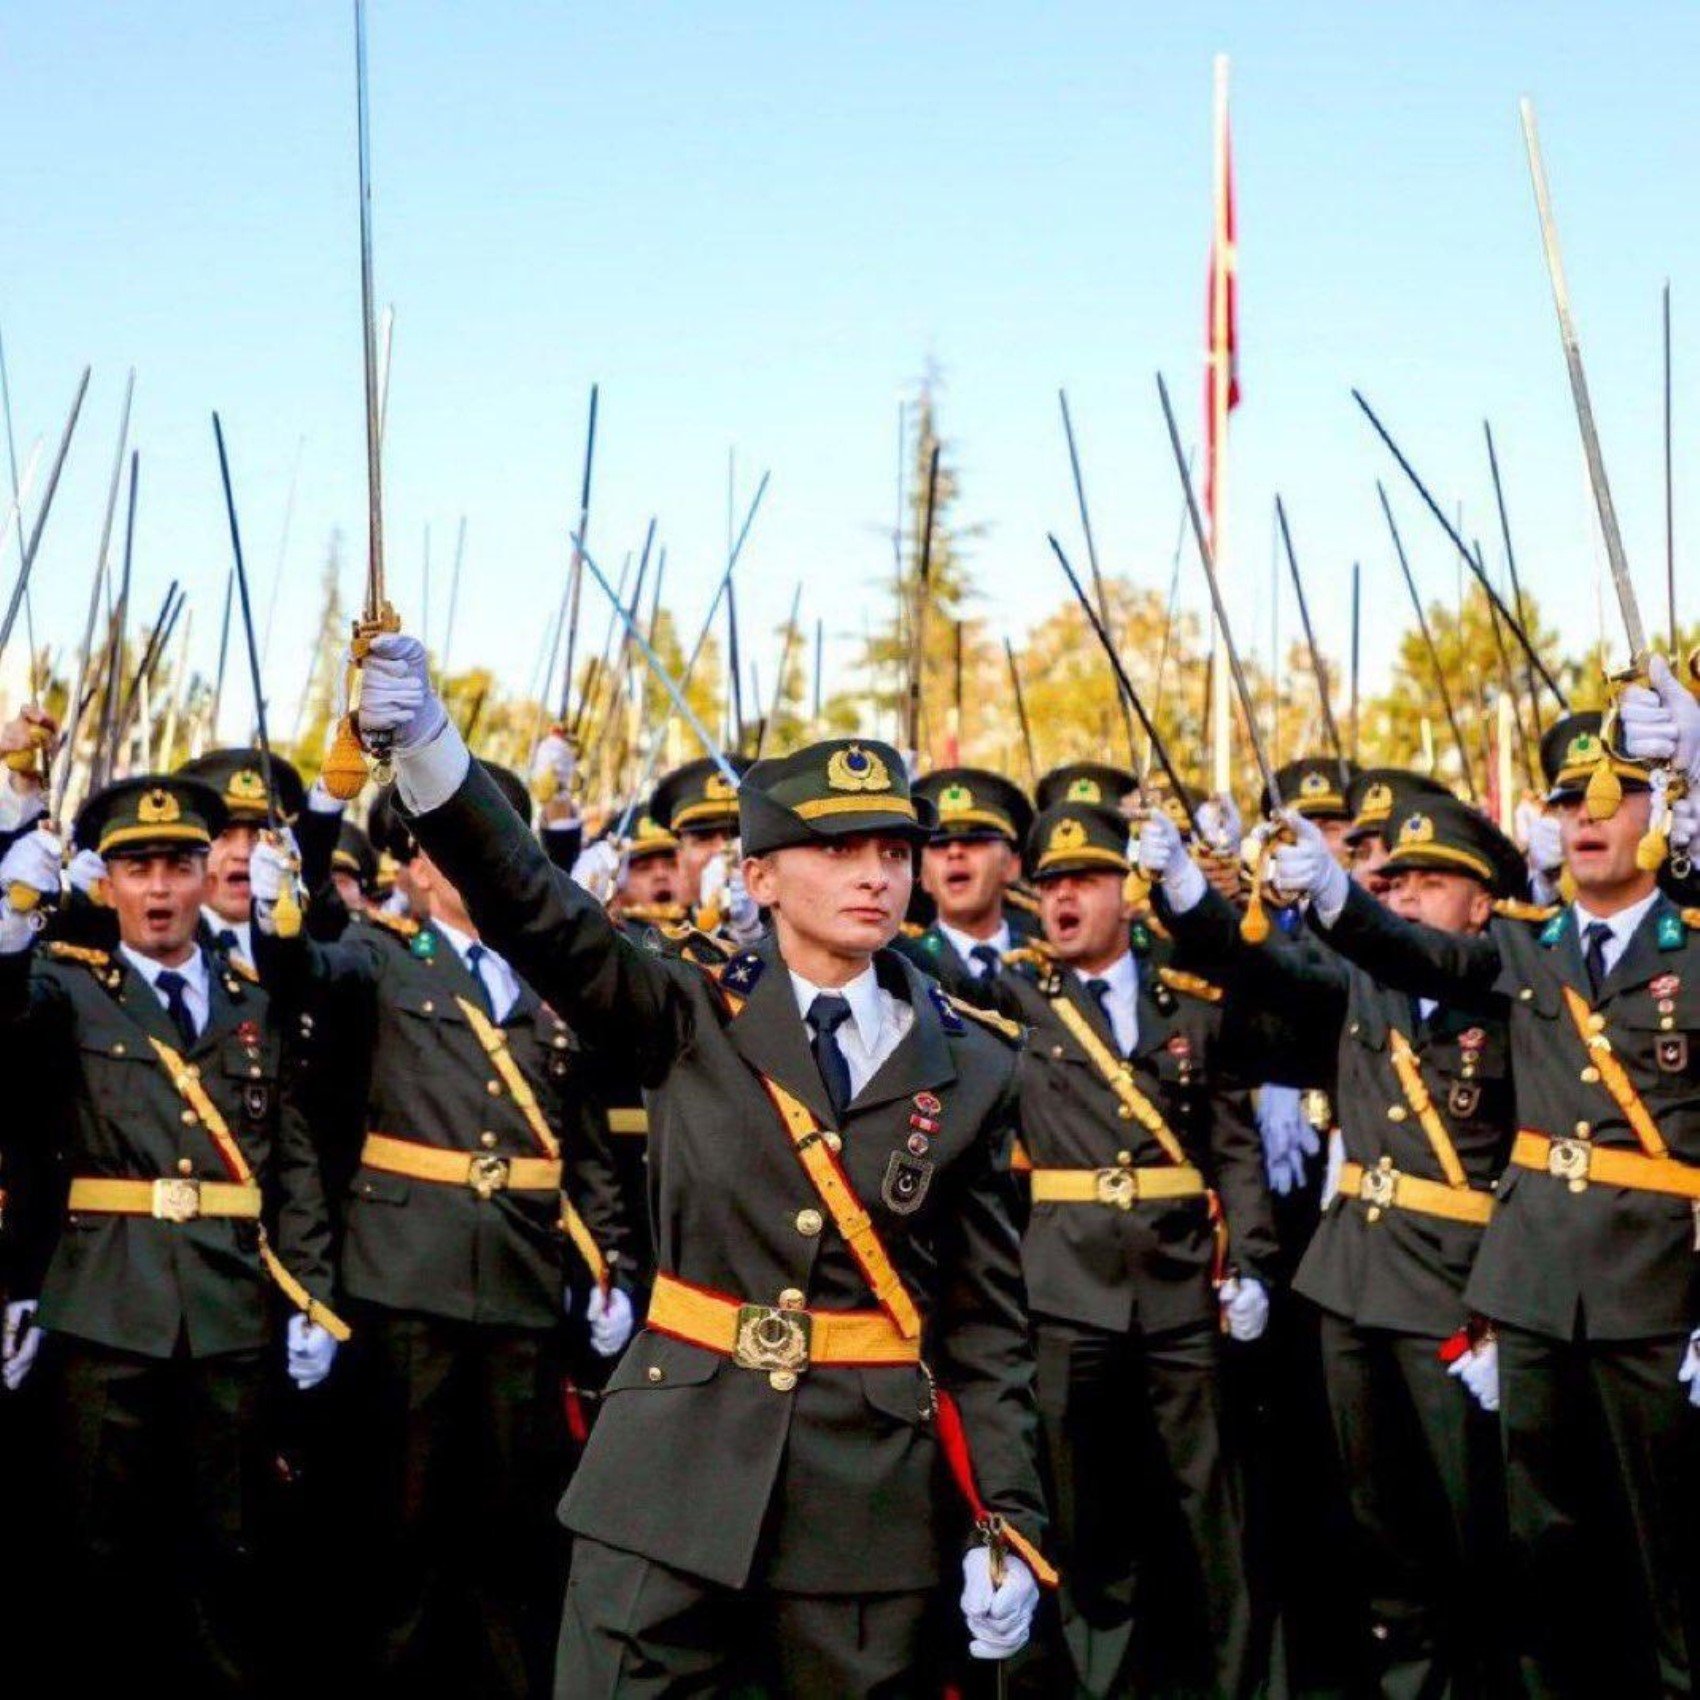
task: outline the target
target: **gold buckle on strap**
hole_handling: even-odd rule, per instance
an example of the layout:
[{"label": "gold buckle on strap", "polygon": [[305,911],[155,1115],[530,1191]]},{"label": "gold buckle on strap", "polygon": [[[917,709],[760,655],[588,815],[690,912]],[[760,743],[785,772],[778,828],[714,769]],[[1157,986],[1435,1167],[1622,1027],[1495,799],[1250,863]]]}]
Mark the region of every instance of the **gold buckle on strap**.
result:
[{"label": "gold buckle on strap", "polygon": [[744,1303],[738,1310],[732,1357],[735,1364],[745,1369],[796,1374],[808,1369],[813,1319],[803,1310]]},{"label": "gold buckle on strap", "polygon": [[1096,1172],[1095,1183],[1097,1201],[1127,1211],[1131,1209],[1138,1197],[1138,1181],[1132,1170],[1125,1168],[1103,1169]]},{"label": "gold buckle on strap", "polygon": [[154,1219],[175,1224],[182,1224],[198,1219],[201,1213],[201,1198],[200,1181],[191,1178],[167,1177],[153,1181],[151,1213]]},{"label": "gold buckle on strap", "polygon": [[1399,1174],[1390,1167],[1377,1166],[1364,1171],[1359,1187],[1359,1197],[1362,1202],[1381,1209],[1393,1208]]},{"label": "gold buckle on strap", "polygon": [[1592,1149],[1586,1142],[1572,1138],[1553,1139],[1547,1152],[1546,1165],[1549,1175],[1567,1182],[1571,1191],[1580,1192],[1586,1189],[1592,1161]]},{"label": "gold buckle on strap", "polygon": [[511,1170],[509,1158],[486,1153],[475,1155],[469,1165],[467,1185],[480,1199],[486,1201],[509,1186]]}]

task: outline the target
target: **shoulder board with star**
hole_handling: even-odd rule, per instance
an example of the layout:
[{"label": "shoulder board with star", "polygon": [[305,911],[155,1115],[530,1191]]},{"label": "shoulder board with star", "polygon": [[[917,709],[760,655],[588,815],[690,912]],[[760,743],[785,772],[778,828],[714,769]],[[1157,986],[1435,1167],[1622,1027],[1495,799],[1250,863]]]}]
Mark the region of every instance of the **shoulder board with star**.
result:
[{"label": "shoulder board with star", "polygon": [[943,1001],[955,1012],[970,1019],[1010,1043],[1019,1044],[1024,1036],[1024,1029],[1020,1024],[997,1013],[980,1007],[944,993]]},{"label": "shoulder board with star", "polygon": [[1220,1003],[1224,996],[1222,988],[1200,976],[1180,970],[1164,967],[1159,970],[1159,980],[1171,989],[1210,1003]]},{"label": "shoulder board with star", "polygon": [[368,909],[361,918],[371,925],[405,942],[411,942],[420,932],[420,923],[409,917],[400,916],[386,910]]},{"label": "shoulder board with star", "polygon": [[1498,900],[1493,904],[1494,913],[1507,919],[1537,924],[1545,924],[1561,913],[1560,905],[1541,905],[1508,898]]},{"label": "shoulder board with star", "polygon": [[96,971],[104,971],[112,965],[112,958],[109,952],[94,948],[80,946],[61,941],[49,941],[44,948],[49,958],[56,961],[75,962]]},{"label": "shoulder board with star", "polygon": [[719,964],[705,966],[705,970],[728,992],[740,997],[747,998],[765,971],[766,963],[758,952],[744,951]]}]

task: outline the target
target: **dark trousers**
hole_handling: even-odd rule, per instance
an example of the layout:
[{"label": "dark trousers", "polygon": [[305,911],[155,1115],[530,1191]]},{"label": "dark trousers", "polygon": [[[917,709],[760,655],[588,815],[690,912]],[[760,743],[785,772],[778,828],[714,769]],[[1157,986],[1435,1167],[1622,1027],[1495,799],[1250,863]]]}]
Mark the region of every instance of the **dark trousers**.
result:
[{"label": "dark trousers", "polygon": [[1164,1500],[1178,1506],[1209,1637],[1212,1693],[1235,1697],[1249,1688],[1252,1624],[1239,1474],[1225,1451],[1218,1330],[1209,1322],[1159,1334],[1119,1334],[1047,1317],[1036,1318],[1039,1404],[1052,1483],[1052,1508],[1061,1587],[1062,1633],[1079,1690],[1094,1697],[1122,1692],[1129,1680],[1142,1559],[1149,1557]]},{"label": "dark trousers", "polygon": [[566,1540],[553,1514],[569,1472],[559,1341],[555,1332],[479,1325],[365,1306],[356,1327],[371,1379],[372,1477],[378,1498],[372,1594],[380,1602],[376,1656],[380,1693],[523,1696],[545,1693],[565,1565]]},{"label": "dark trousers", "polygon": [[77,1692],[120,1694],[134,1687],[139,1669],[173,1693],[196,1697],[251,1695],[258,1677],[254,1644],[258,1607],[252,1533],[261,1484],[264,1359],[259,1351],[194,1358],[181,1351],[169,1360],[148,1358],[60,1335],[49,1335],[37,1370],[46,1380],[57,1459],[55,1530],[63,1542],[63,1574],[56,1593],[67,1618],[53,1636],[62,1680]]},{"label": "dark trousers", "polygon": [[1499,1335],[1503,1438],[1513,1563],[1510,1601],[1525,1690],[1534,1695],[1687,1695],[1693,1691],[1693,1639],[1700,1624],[1696,1454],[1700,1422],[1676,1376],[1688,1342],[1684,1336],[1610,1342],[1552,1339],[1501,1325]]},{"label": "dark trousers", "polygon": [[[821,1596],[788,1594],[762,1588],[728,1589],[595,1541],[580,1539],[575,1546],[555,1670],[556,1700],[679,1700],[688,1696],[759,1695],[768,1700],[931,1700],[938,1692],[925,1633],[934,1597],[926,1592]],[[830,1509],[823,1509],[822,1537],[830,1538]]]},{"label": "dark trousers", "polygon": [[1391,1697],[1498,1694],[1511,1689],[1508,1661],[1500,1651],[1504,1552],[1504,1500],[1497,1425],[1439,1360],[1440,1339],[1359,1327],[1325,1311],[1318,1322],[1330,1413],[1344,1471],[1362,1582],[1368,1594],[1373,1663],[1382,1694]]}]

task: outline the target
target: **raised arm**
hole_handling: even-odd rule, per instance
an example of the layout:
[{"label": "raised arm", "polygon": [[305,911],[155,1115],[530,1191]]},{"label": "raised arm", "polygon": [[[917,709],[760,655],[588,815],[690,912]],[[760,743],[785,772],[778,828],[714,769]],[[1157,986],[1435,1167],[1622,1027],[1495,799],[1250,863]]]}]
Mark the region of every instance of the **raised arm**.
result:
[{"label": "raised arm", "polygon": [[1352,884],[1341,907],[1312,911],[1312,923],[1327,942],[1383,984],[1419,997],[1431,997],[1443,1003],[1466,1003],[1476,1007],[1489,997],[1503,967],[1500,949],[1491,932],[1477,935],[1455,934],[1401,919]]}]

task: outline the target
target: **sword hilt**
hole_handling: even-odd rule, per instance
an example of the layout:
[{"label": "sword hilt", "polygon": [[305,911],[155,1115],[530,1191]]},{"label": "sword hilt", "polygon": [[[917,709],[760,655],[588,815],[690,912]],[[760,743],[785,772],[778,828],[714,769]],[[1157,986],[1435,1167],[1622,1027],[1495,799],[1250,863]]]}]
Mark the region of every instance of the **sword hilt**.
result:
[{"label": "sword hilt", "polygon": [[[382,786],[392,779],[392,735],[385,733],[363,742],[359,735],[357,719],[363,681],[362,666],[375,637],[401,630],[399,617],[387,600],[380,605],[376,615],[354,621],[346,689],[348,712],[340,721],[319,776],[327,791],[339,801],[348,802],[359,794],[369,776]],[[366,759],[368,754],[373,758],[370,770]]]}]

